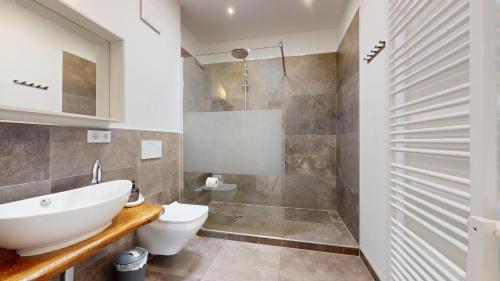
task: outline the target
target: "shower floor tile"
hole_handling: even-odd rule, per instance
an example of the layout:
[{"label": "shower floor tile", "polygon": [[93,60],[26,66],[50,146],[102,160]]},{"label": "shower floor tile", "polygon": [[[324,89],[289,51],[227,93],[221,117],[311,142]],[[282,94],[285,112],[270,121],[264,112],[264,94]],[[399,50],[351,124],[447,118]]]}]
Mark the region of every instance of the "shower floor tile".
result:
[{"label": "shower floor tile", "polygon": [[307,242],[313,242],[323,244],[327,244],[351,247],[356,247],[357,244],[345,225],[337,223],[336,224],[332,223],[327,224],[325,223],[317,223],[293,221],[285,221],[283,223],[283,238]]},{"label": "shower floor tile", "polygon": [[324,224],[331,224],[332,220],[326,211],[312,210],[304,209],[284,208],[284,220],[289,221],[306,222]]},{"label": "shower floor tile", "polygon": [[215,202],[213,202],[209,204],[210,210],[209,208],[210,213],[224,214],[235,215],[242,215],[245,209],[246,205],[242,204],[231,204]]},{"label": "shower floor tile", "polygon": [[207,230],[222,231],[235,233],[270,237],[305,242],[352,247],[357,247],[357,243],[349,231],[336,211],[329,211],[270,206],[251,205],[216,202],[209,203],[210,210],[208,219],[203,228]]},{"label": "shower floor tile", "polygon": [[241,233],[264,236],[278,237],[282,237],[282,221],[278,219],[265,217],[243,217],[238,219],[237,219],[231,228],[231,232]]},{"label": "shower floor tile", "polygon": [[232,231],[232,228],[235,222],[238,215],[233,215],[225,213],[213,213],[209,212],[209,215],[204,225],[204,228],[209,229],[223,231]]}]

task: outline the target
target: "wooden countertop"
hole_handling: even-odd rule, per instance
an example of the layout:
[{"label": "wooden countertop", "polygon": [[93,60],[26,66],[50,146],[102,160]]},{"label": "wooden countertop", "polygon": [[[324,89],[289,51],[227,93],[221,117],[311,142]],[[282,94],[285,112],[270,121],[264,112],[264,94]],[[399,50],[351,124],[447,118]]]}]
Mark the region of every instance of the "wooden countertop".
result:
[{"label": "wooden countertop", "polygon": [[26,257],[21,257],[16,254],[15,251],[0,249],[0,280],[4,281],[37,280],[47,280],[86,259],[105,247],[125,236],[141,226],[158,219],[163,209],[161,205],[143,204],[139,206],[131,208],[124,208],[113,220],[110,226],[100,233],[88,239],[71,246],[55,251],[38,255]]}]

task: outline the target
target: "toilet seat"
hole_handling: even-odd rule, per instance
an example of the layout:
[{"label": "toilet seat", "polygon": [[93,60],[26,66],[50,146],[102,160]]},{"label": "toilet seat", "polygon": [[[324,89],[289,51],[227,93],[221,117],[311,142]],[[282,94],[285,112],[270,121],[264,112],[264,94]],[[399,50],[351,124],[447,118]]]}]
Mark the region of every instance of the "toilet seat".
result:
[{"label": "toilet seat", "polygon": [[183,204],[177,202],[177,201],[168,205],[164,205],[165,212],[162,214],[158,220],[158,222],[175,224],[188,223],[194,222],[204,218],[208,211],[208,206],[197,205]]}]

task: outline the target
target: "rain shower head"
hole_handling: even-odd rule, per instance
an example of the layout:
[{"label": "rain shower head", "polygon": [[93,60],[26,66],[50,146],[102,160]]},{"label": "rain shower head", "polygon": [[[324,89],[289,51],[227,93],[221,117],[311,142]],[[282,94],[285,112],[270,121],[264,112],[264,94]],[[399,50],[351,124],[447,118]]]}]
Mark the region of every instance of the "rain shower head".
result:
[{"label": "rain shower head", "polygon": [[231,52],[232,56],[236,59],[246,59],[248,55],[248,51],[246,49],[240,48],[236,48],[238,49],[233,49]]}]

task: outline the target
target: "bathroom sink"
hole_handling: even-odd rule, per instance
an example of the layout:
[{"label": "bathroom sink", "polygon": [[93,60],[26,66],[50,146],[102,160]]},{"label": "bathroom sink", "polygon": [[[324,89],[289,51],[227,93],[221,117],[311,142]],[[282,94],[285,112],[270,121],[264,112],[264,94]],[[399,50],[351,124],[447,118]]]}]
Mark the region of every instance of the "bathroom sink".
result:
[{"label": "bathroom sink", "polygon": [[43,253],[63,248],[77,243],[97,234],[111,224],[111,220],[121,211],[128,199],[133,184],[127,180],[119,180],[89,186],[64,192],[41,196],[0,205],[0,248],[15,250],[22,256],[29,256]]}]

